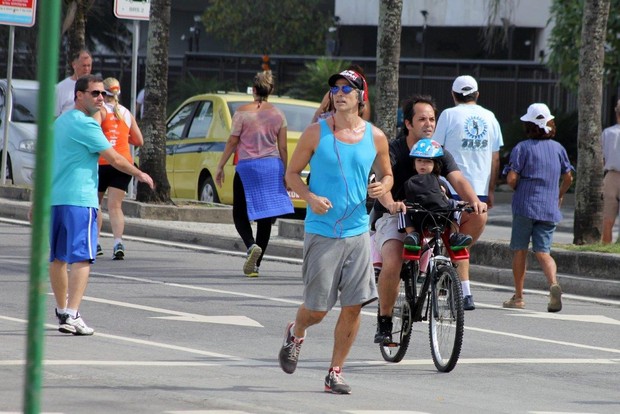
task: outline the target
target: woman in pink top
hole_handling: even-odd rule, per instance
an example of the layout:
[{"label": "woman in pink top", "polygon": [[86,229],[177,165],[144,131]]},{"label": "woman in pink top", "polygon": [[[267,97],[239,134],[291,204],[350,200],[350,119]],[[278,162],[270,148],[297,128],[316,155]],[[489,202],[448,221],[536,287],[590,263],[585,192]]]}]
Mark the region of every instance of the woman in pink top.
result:
[{"label": "woman in pink top", "polygon": [[[257,277],[261,261],[269,241],[274,218],[294,211],[284,184],[284,174],[288,160],[287,147],[287,121],[282,111],[267,101],[269,95],[273,92],[274,84],[271,71],[264,71],[255,76],[253,84],[254,101],[239,107],[233,116],[231,135],[228,140],[218,165],[215,178],[217,185],[221,187],[225,179],[224,166],[236,150],[238,161],[233,182],[233,219],[237,230],[247,248],[247,258],[242,271],[249,277]],[[256,221],[257,226],[256,240],[249,221]]]}]

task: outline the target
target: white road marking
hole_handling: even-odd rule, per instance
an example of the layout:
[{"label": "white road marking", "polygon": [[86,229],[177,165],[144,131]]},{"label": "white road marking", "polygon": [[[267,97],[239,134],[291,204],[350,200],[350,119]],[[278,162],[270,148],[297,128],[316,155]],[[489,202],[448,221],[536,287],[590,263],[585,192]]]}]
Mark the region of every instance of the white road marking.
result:
[{"label": "white road marking", "polygon": [[[222,364],[214,363],[197,362],[163,361],[112,361],[90,360],[43,360],[43,365],[48,366],[72,366],[76,365],[85,366],[120,366],[124,367],[129,366],[164,367],[197,367],[220,366]],[[6,360],[4,361],[0,361],[0,366],[18,366],[25,365],[26,361],[22,360]]]},{"label": "white road marking", "polygon": [[430,414],[432,413],[417,411],[394,410],[387,410],[389,411],[383,410],[344,410],[343,413],[356,414],[380,414],[378,413],[385,414]]},{"label": "white road marking", "polygon": [[[536,365],[547,364],[581,365],[586,364],[620,364],[620,359],[610,359],[600,358],[596,359],[586,358],[582,359],[576,358],[459,358],[458,365],[515,365],[532,364]],[[427,359],[404,359],[396,365],[418,366],[429,365],[435,365],[430,357]],[[394,363],[380,360],[374,361],[347,361],[348,364],[375,366],[388,365],[395,366]]]},{"label": "white road marking", "polygon": [[547,319],[551,319],[571,321],[591,323],[607,324],[614,325],[620,325],[620,321],[615,319],[600,315],[571,315],[567,314],[551,313],[544,313],[514,313],[510,316],[525,317]]},{"label": "white road marking", "polygon": [[[98,275],[114,278],[152,283],[163,284],[180,288],[187,289],[198,290],[243,297],[262,299],[274,302],[278,302],[296,304],[300,304],[303,302],[246,293],[235,291],[229,291],[175,283],[171,283],[156,281],[149,279],[134,277],[115,275],[110,274],[98,273]],[[500,335],[539,342],[550,343],[579,348],[616,353],[620,353],[620,349],[606,348],[598,347],[570,342],[552,340],[500,331],[473,327],[466,325],[464,329],[494,335]],[[362,315],[370,316],[376,319],[376,310],[374,311],[362,311]],[[339,310],[339,307],[334,307],[334,310]],[[495,307],[495,305],[489,305],[489,307]],[[536,313],[534,311],[529,312]]]},{"label": "white road marking", "polygon": [[[262,327],[264,326],[252,319],[245,316],[208,316],[188,313],[141,305],[93,297],[88,296],[84,296],[82,300],[107,304],[111,305],[148,311],[158,313],[168,314],[175,316],[152,317],[157,319],[174,320],[178,321],[210,323],[256,327]],[[48,293],[49,295],[53,295],[53,293]]]},{"label": "white road marking", "polygon": [[192,410],[190,411],[166,411],[163,413],[168,414],[251,414],[250,412],[234,410]]},{"label": "white road marking", "polygon": [[[111,339],[123,342],[127,342],[154,347],[182,352],[204,356],[226,359],[230,360],[247,363],[248,360],[239,357],[217,353],[191,348],[157,342],[108,334],[97,331],[94,336]],[[0,319],[26,324],[29,322],[27,320],[9,317],[0,315]],[[44,324],[45,328],[56,329],[59,327],[54,324]]]}]

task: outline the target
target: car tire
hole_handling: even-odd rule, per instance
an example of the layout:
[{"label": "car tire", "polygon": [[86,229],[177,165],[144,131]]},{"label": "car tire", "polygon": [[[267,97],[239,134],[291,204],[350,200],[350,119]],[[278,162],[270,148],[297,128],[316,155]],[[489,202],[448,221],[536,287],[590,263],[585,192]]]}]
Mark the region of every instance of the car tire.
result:
[{"label": "car tire", "polygon": [[209,174],[201,179],[198,190],[198,200],[202,202],[216,203],[220,203],[219,196],[218,196],[216,187],[212,177]]}]

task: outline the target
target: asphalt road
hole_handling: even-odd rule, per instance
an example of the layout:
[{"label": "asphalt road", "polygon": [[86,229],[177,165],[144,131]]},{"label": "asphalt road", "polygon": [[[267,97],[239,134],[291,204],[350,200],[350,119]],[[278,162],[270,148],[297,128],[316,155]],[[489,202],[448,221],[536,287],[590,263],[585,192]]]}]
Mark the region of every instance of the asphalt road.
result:
[{"label": "asphalt road", "polygon": [[[547,314],[545,292],[527,292],[528,310],[503,310],[500,303],[511,295],[505,287],[475,284],[477,310],[466,313],[466,330],[462,355],[455,370],[447,374],[437,373],[431,359],[426,324],[417,324],[409,352],[400,364],[384,363],[373,340],[376,308],[371,305],[364,312],[360,332],[343,373],[354,391],[349,397],[323,393],[322,382],[328,368],[331,352],[333,327],[338,313],[335,309],[321,324],[309,330],[296,374],[286,375],[278,367],[277,356],[285,324],[292,319],[301,300],[301,267],[298,260],[266,259],[257,280],[242,277],[243,258],[238,253],[128,240],[126,261],[97,259],[81,310],[86,322],[97,330],[93,337],[75,337],[57,332],[53,312],[53,298],[48,295],[43,376],[42,412],[47,413],[336,413],[366,414],[377,413],[620,413],[620,342],[620,303],[565,296],[562,313]],[[25,369],[30,228],[0,221],[0,372],[0,413],[19,412],[22,408]]]}]

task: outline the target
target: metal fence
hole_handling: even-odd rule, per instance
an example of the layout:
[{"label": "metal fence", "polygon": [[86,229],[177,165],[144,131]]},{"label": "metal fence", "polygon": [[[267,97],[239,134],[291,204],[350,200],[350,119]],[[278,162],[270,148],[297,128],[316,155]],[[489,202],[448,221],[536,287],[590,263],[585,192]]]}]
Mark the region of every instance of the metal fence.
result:
[{"label": "metal fence", "polygon": [[[479,103],[493,111],[501,123],[513,121],[525,112],[529,104],[536,102],[545,102],[555,113],[570,113],[576,111],[577,105],[576,94],[559,85],[558,77],[541,64],[519,61],[511,61],[423,59],[410,58],[400,60],[399,79],[400,98],[403,99],[415,93],[429,94],[434,97],[440,109],[452,106],[453,102],[450,94],[452,82],[458,75],[467,74],[474,76],[479,83],[480,95]],[[204,53],[187,53],[183,58],[180,71],[182,76],[190,75],[200,78],[215,78],[222,82],[230,82],[240,89],[244,89],[247,82],[260,66],[261,55],[216,54]],[[271,64],[280,84],[293,84],[305,69],[305,64],[316,60],[320,56],[299,56],[271,55]],[[338,57],[340,59],[357,63],[364,67],[370,86],[376,81],[376,60],[372,58],[350,57]],[[603,102],[608,102],[612,98],[606,95]]]},{"label": "metal fence", "polygon": [[[468,74],[474,76],[479,83],[480,95],[479,103],[494,112],[501,123],[507,123],[517,120],[532,102],[545,102],[555,114],[569,114],[577,111],[577,96],[559,84],[558,77],[543,65],[528,61],[480,60],[458,60],[405,58],[400,61],[399,91],[401,100],[415,93],[429,94],[434,97],[440,109],[452,106],[453,102],[450,93],[452,82],[457,75]],[[261,66],[263,56],[226,53],[209,53],[187,52],[182,55],[171,55],[169,59],[169,86],[190,75],[197,78],[212,79],[230,84],[238,90],[245,90],[247,83]],[[306,68],[306,63],[314,62],[319,56],[271,55],[269,60],[280,85],[293,85]],[[95,54],[93,58],[93,72],[118,77],[125,89],[129,87],[131,64],[130,58],[115,55]],[[615,87],[608,85],[604,89],[602,126],[609,125],[612,120],[612,110],[619,93]],[[372,58],[343,56],[337,58],[356,63],[364,67],[371,89],[376,79],[376,60]],[[28,75],[36,72],[29,65],[36,67],[36,62],[25,56],[14,60],[19,67],[14,68],[14,73]],[[140,57],[138,65],[138,89],[142,88],[145,72],[145,57]],[[59,70],[59,80],[64,72],[64,65]],[[0,78],[5,69],[0,67]]]}]

